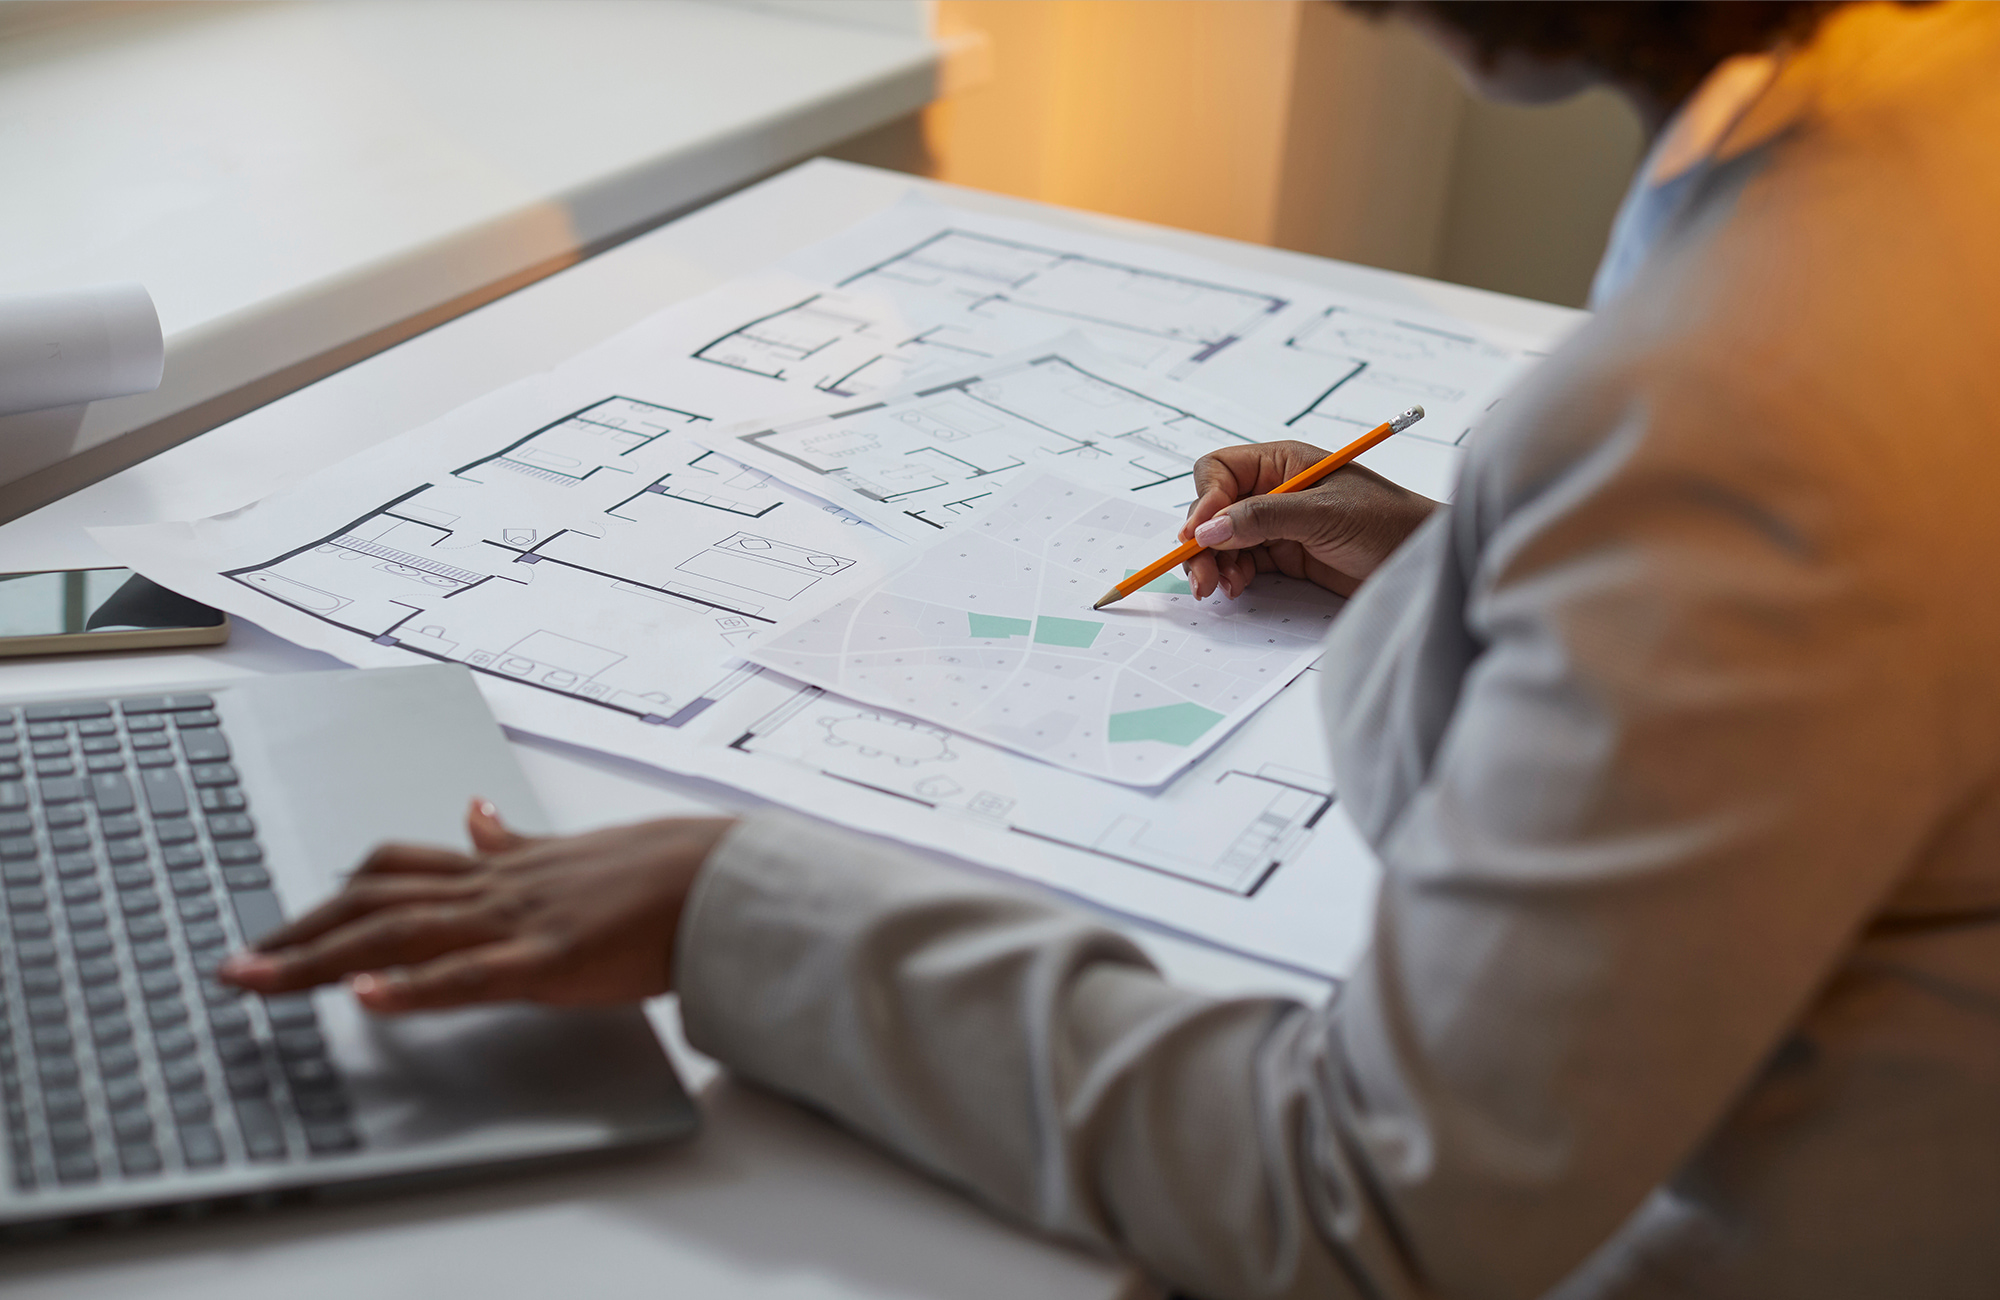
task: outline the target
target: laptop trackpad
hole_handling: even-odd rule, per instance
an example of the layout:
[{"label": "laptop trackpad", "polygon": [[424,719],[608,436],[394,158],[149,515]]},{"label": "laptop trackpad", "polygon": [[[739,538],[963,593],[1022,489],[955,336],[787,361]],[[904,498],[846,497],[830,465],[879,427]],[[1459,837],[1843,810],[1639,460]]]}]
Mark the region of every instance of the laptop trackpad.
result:
[{"label": "laptop trackpad", "polygon": [[367,1147],[379,1153],[401,1147],[468,1148],[468,1153],[490,1157],[608,1141],[630,1140],[686,1126],[689,1105],[642,1012],[632,1007],[558,1011],[517,1004],[387,1017],[368,1014],[344,992],[327,991],[316,998],[324,1031],[345,1078]]}]

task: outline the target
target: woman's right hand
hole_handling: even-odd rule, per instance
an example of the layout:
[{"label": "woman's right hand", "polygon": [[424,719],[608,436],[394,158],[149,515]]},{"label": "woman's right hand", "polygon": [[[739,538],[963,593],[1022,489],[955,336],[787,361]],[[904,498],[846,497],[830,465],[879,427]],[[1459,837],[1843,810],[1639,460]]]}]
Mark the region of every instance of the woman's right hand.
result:
[{"label": "woman's right hand", "polygon": [[1300,441],[1283,441],[1224,448],[1201,457],[1192,471],[1198,495],[1180,535],[1210,548],[1185,566],[1196,597],[1204,598],[1219,588],[1232,598],[1240,597],[1257,572],[1278,572],[1310,580],[1343,595],[1350,595],[1440,504],[1355,464],[1347,465],[1306,491],[1269,496],[1282,481],[1324,458],[1327,452]]}]

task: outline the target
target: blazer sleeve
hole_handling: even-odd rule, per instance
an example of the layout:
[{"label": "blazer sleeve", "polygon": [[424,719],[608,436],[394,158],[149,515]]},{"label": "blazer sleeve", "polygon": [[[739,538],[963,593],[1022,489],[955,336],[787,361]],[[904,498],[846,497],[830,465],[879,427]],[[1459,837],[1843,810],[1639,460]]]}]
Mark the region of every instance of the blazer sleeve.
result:
[{"label": "blazer sleeve", "polygon": [[1378,839],[1385,870],[1370,953],[1329,1008],[1173,989],[1118,935],[1061,905],[781,813],[749,818],[711,856],[683,922],[677,968],[690,1040],[744,1074],[810,1102],[1023,1222],[1128,1255],[1169,1283],[1202,1297],[1538,1295],[1557,1283],[1688,1162],[1746,1092],[1917,848],[1943,783],[1915,740],[1933,723],[1909,682],[1907,610],[1872,588],[1841,535],[1794,527],[1756,497],[1759,475],[1644,463],[1636,426],[1605,439],[1603,457],[1484,539],[1461,611],[1483,648],[1458,680],[1448,723],[1414,792]]}]

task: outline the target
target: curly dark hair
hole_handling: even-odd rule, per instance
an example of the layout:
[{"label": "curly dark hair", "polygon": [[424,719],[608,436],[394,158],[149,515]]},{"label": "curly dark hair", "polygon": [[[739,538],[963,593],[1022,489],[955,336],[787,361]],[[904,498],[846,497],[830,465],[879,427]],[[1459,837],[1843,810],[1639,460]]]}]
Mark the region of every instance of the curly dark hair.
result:
[{"label": "curly dark hair", "polygon": [[[1636,84],[1668,104],[1684,98],[1716,64],[1733,55],[1763,50],[1786,40],[1803,41],[1842,0],[1404,0],[1408,5],[1465,34],[1487,64],[1509,51],[1552,61],[1575,59],[1618,80]],[[1398,8],[1396,0],[1344,0],[1348,7],[1376,16]]]}]

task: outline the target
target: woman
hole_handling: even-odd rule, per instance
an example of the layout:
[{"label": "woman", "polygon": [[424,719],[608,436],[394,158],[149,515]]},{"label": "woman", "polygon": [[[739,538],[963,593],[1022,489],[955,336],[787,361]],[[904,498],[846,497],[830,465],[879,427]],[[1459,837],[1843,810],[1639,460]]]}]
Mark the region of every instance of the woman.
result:
[{"label": "woman", "polygon": [[1427,5],[1412,15],[1489,90],[1533,99],[1603,80],[1664,128],[1622,213],[1598,283],[1598,312],[1478,431],[1449,511],[1356,469],[1298,497],[1244,500],[1319,451],[1284,443],[1206,459],[1189,530],[1216,549],[1193,568],[1197,589],[1238,595],[1257,569],[1279,567],[1355,593],[1327,649],[1327,717],[1341,794],[1386,865],[1371,951],[1330,1007],[1198,996],[1166,985],[1127,942],[1074,913],[783,815],[672,822],[529,843],[475,809],[476,858],[414,848],[382,850],[348,892],[227,969],[244,987],[273,992],[350,975],[363,1002],[387,1012],[486,998],[611,1001],[679,987],[690,1040],[740,1072],[806,1099],[1018,1218],[1118,1250],[1198,1296],[1975,1296],[2000,1288],[2000,517],[1988,500],[2000,477],[2000,6]]}]

